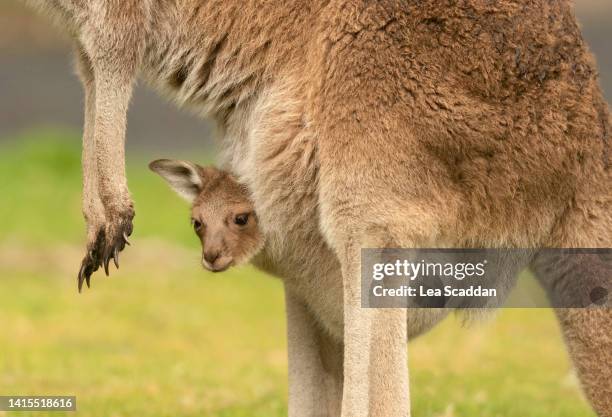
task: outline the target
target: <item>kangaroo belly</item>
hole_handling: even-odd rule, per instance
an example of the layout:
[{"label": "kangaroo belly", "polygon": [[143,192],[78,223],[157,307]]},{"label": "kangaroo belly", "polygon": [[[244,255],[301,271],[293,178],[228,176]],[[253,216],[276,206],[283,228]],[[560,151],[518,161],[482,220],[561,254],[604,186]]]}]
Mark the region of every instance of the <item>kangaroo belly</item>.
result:
[{"label": "kangaroo belly", "polygon": [[[287,91],[281,88],[264,95],[265,99],[256,105],[250,117],[253,124],[244,130],[249,136],[240,141],[233,141],[239,145],[227,151],[224,161],[251,190],[260,226],[266,237],[266,246],[255,262],[257,266],[282,278],[288,291],[292,292],[306,303],[321,325],[334,335],[341,336],[343,311],[342,280],[339,261],[319,230],[318,162],[315,134],[305,126],[303,113],[300,102],[282,97]],[[276,106],[270,103],[284,103]]]},{"label": "kangaroo belly", "polygon": [[[284,98],[282,89],[264,95],[266,103],[259,103],[250,117],[254,124],[240,130],[250,135],[240,140],[236,140],[238,130],[225,132],[233,137],[233,147],[225,150],[222,162],[246,184],[251,191],[260,226],[266,238],[265,248],[253,262],[256,266],[281,278],[287,290],[302,299],[322,327],[338,340],[343,338],[343,287],[340,263],[334,252],[327,243],[321,230],[319,214],[317,136],[309,127],[299,101]],[[408,309],[408,336],[413,337],[429,329],[447,315],[447,310]],[[283,104],[279,106],[270,105],[270,102]]]}]

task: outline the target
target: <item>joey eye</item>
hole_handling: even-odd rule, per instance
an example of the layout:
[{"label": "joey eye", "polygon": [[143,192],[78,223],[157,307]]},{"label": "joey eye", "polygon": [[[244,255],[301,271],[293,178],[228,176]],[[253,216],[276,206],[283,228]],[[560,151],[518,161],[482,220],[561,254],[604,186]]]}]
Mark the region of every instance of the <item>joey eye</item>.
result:
[{"label": "joey eye", "polygon": [[248,213],[243,213],[245,214],[240,214],[235,216],[234,221],[235,224],[241,226],[243,226],[247,224],[248,223],[249,215]]},{"label": "joey eye", "polygon": [[199,221],[194,219],[192,219],[192,222],[194,230],[197,231],[201,229],[202,225],[203,224]]}]

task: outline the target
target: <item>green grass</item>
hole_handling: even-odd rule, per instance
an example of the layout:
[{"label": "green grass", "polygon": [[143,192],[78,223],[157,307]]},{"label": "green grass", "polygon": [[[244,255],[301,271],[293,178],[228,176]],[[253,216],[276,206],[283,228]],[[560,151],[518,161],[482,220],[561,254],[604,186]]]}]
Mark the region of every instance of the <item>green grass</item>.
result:
[{"label": "green grass", "polygon": [[[122,255],[122,268],[106,278],[97,273],[92,282],[93,289],[77,295],[75,277],[82,254],[84,226],[80,210],[80,154],[77,136],[60,132],[37,132],[17,138],[0,148],[0,220],[0,394],[76,394],[79,416],[108,417],[143,416],[180,416],[286,416],[286,346],[281,283],[249,267],[213,276],[198,267],[198,244],[189,227],[187,205],[168,190],[161,180],[146,170],[146,161],[129,160],[129,182],[136,204],[134,244]],[[568,361],[551,311],[514,309],[501,311],[494,319],[466,327],[453,317],[409,347],[413,414],[418,417],[593,417],[582,397]],[[5,413],[0,415],[41,416],[45,413]]]},{"label": "green grass", "polygon": [[[0,204],[0,218],[7,220],[0,229],[0,242],[14,239],[35,245],[49,245],[57,241],[78,244],[82,244],[84,225],[81,209],[81,170],[80,139],[74,134],[58,131],[39,131],[10,139],[0,150],[0,188],[6,201]],[[137,214],[135,224],[140,238],[159,237],[170,239],[184,245],[195,245],[191,230],[184,225],[189,224],[188,205],[176,197],[157,175],[152,174],[147,168],[148,161],[130,160],[127,164],[129,184],[135,203]],[[210,156],[202,155],[195,158],[202,163],[209,162]]]}]

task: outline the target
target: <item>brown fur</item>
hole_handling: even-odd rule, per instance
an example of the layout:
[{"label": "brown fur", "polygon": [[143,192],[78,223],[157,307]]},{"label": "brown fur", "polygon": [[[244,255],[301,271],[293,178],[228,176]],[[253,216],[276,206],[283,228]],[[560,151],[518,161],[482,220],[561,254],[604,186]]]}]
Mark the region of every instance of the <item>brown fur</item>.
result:
[{"label": "brown fur", "polygon": [[[342,392],[342,417],[408,416],[408,373],[397,364],[405,363],[406,332],[411,336],[433,325],[443,314],[432,310],[380,311],[360,309],[359,250],[366,246],[612,247],[612,186],[609,161],[610,114],[598,85],[595,64],[582,38],[568,0],[405,1],[325,0],[274,2],[210,0],[31,0],[51,12],[74,36],[83,57],[88,102],[84,137],[85,203],[90,254],[84,261],[81,277],[87,279],[98,266],[118,257],[122,233],[131,231],[131,205],[125,179],[123,149],[127,103],[138,71],[151,84],[183,106],[214,117],[219,123],[224,166],[249,188],[267,244],[256,264],[282,277],[286,288],[290,365],[289,413],[293,416],[328,415],[339,408],[338,396],[325,393]],[[609,367],[591,365],[609,359],[601,350],[584,347],[608,344],[609,309],[599,314],[596,328],[585,328],[592,313],[579,310],[561,322],[590,399],[601,416],[611,416],[609,405],[596,399],[610,393]],[[343,349],[320,349],[323,332]],[[342,372],[326,372],[324,364],[342,364]]]}]

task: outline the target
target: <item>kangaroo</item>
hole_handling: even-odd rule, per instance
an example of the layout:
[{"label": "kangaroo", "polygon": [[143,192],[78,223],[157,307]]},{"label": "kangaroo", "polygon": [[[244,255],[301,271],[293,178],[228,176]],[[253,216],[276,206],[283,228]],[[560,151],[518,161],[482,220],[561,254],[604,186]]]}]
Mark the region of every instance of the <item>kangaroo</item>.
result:
[{"label": "kangaroo", "polygon": [[[192,203],[191,214],[193,228],[202,245],[202,266],[213,272],[221,272],[231,267],[249,262],[263,247],[263,236],[258,226],[253,204],[248,195],[248,190],[229,173],[213,167],[204,167],[183,161],[173,161],[160,159],[150,163],[148,167],[167,181],[178,194]],[[188,179],[184,176],[184,172],[196,172],[197,176]]]},{"label": "kangaroo", "polygon": [[[74,37],[78,70],[86,93],[83,141],[84,199],[83,210],[87,225],[87,249],[77,280],[88,282],[94,271],[118,260],[132,230],[133,208],[125,175],[124,149],[126,114],[133,86],[138,76],[179,105],[218,121],[221,165],[248,187],[265,241],[258,265],[282,278],[285,287],[289,361],[289,415],[300,416],[386,417],[410,415],[406,340],[432,326],[446,314],[441,310],[361,309],[360,249],[364,247],[612,247],[612,191],[609,158],[610,114],[598,84],[596,66],[577,25],[569,0],[426,1],[309,0],[296,2],[215,0],[29,0]],[[556,312],[589,400],[601,417],[612,415],[610,309],[573,310],[561,309]],[[584,274],[578,267],[558,276],[539,255],[532,266],[543,286],[555,297]],[[187,181],[197,181],[197,171],[190,164],[181,169]]]}]

